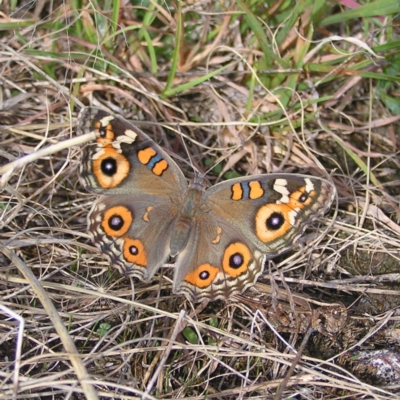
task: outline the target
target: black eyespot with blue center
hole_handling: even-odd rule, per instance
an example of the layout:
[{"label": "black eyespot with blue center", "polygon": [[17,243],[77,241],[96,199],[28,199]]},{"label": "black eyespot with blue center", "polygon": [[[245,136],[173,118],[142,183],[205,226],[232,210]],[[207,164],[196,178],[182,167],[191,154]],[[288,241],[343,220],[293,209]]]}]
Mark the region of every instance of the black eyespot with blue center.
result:
[{"label": "black eyespot with blue center", "polygon": [[285,218],[283,214],[278,212],[274,212],[267,218],[266,223],[266,227],[270,230],[276,230],[280,229],[285,222]]},{"label": "black eyespot with blue center", "polygon": [[110,217],[108,221],[109,228],[115,231],[119,231],[123,226],[124,225],[124,221],[122,217],[118,215],[114,215]]},{"label": "black eyespot with blue center", "polygon": [[235,253],[229,257],[229,267],[233,268],[234,269],[240,268],[243,265],[244,259],[243,255],[239,253]]},{"label": "black eyespot with blue center", "polygon": [[207,271],[201,271],[199,275],[199,278],[202,280],[207,280],[210,276],[209,272]]},{"label": "black eyespot with blue center", "polygon": [[309,194],[307,193],[302,193],[298,200],[299,202],[304,203],[308,200],[309,196]]},{"label": "black eyespot with blue center", "polygon": [[110,177],[116,174],[117,170],[117,162],[114,158],[110,157],[108,157],[101,161],[101,170],[103,174]]},{"label": "black eyespot with blue center", "polygon": [[130,245],[132,246],[129,246],[129,250],[130,254],[134,255],[134,256],[138,255],[139,251],[138,247],[134,245]]}]

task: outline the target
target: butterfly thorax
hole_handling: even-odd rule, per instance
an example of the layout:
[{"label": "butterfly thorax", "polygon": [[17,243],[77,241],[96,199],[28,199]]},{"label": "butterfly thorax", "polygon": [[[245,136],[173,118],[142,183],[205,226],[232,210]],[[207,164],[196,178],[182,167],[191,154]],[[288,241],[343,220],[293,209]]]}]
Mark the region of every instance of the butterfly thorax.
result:
[{"label": "butterfly thorax", "polygon": [[195,217],[202,211],[204,202],[204,190],[203,185],[198,184],[195,182],[188,187],[183,197],[180,210],[176,220],[170,242],[170,255],[173,257],[177,256],[186,246],[189,239]]}]

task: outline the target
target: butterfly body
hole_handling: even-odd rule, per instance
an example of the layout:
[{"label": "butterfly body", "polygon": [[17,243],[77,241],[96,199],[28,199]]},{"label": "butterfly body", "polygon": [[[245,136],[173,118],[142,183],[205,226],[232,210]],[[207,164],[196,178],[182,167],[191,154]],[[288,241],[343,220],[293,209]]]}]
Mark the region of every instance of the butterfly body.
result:
[{"label": "butterfly body", "polygon": [[84,149],[81,167],[82,180],[85,187],[103,196],[94,204],[88,218],[89,229],[94,242],[120,272],[146,281],[152,278],[158,269],[171,257],[175,260],[173,291],[184,294],[193,300],[227,298],[241,292],[255,281],[262,272],[266,260],[290,248],[303,232],[305,228],[328,209],[335,195],[335,189],[328,181],[314,177],[291,174],[274,174],[256,175],[229,180],[205,189],[203,177],[197,175],[190,185],[177,165],[166,152],[138,128],[119,117],[110,115],[105,111],[89,107],[81,112],[78,124],[78,133],[95,132],[96,140]]}]

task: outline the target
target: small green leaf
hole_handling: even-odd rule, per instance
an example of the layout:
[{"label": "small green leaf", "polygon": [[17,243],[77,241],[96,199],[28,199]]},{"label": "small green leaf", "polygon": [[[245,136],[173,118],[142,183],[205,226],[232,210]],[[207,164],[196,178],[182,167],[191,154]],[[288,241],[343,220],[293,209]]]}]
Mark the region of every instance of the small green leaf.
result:
[{"label": "small green leaf", "polygon": [[188,327],[185,327],[182,332],[187,341],[192,344],[198,344],[198,337],[196,333],[192,328]]},{"label": "small green leaf", "polygon": [[392,113],[396,115],[400,115],[400,99],[389,96],[383,93],[381,93],[380,96],[381,99],[384,103],[387,108],[391,110]]},{"label": "small green leaf", "polygon": [[101,337],[107,334],[111,327],[112,326],[108,323],[101,323],[96,331]]}]

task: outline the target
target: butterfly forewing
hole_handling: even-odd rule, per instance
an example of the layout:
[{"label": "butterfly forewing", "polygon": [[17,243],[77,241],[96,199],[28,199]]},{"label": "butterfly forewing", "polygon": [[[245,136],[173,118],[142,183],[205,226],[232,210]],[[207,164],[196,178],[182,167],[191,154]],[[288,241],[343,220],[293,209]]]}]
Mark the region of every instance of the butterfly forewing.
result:
[{"label": "butterfly forewing", "polygon": [[119,117],[111,115],[105,111],[94,108],[84,108],[78,119],[77,130],[78,134],[94,132],[96,136],[96,140],[85,147],[82,154],[81,175],[84,186],[88,189],[97,193],[110,195],[115,194],[153,193],[170,196],[178,196],[187,186],[187,182],[183,174],[171,157],[146,134],[134,125]]},{"label": "butterfly forewing", "polygon": [[334,186],[324,179],[302,175],[286,174],[266,174],[228,180],[210,188],[207,193],[214,212],[224,218],[243,233],[259,250],[264,252],[270,257],[291,247],[306,228],[329,209],[336,193]]}]

